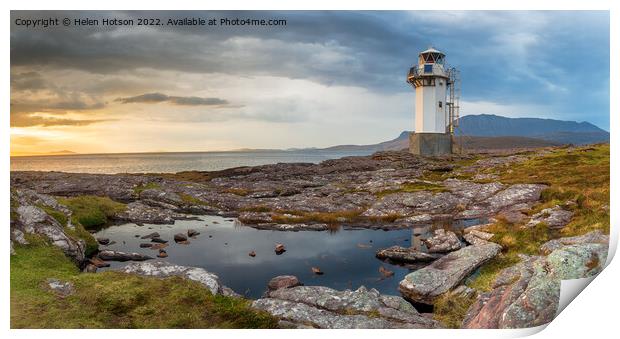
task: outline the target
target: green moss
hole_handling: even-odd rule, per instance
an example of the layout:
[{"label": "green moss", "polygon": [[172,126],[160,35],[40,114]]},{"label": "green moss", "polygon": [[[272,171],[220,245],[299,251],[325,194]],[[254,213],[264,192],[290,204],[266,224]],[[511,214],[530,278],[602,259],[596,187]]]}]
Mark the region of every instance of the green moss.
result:
[{"label": "green moss", "polygon": [[179,195],[182,200],[183,201],[191,205],[199,205],[208,206],[208,203],[195,197],[188,194],[183,193],[179,193]]},{"label": "green moss", "polygon": [[448,328],[461,328],[462,323],[467,311],[476,299],[475,295],[470,297],[458,295],[444,294],[443,296],[436,300],[433,310],[433,318],[441,323]]},{"label": "green moss", "polygon": [[86,257],[90,257],[98,251],[99,244],[95,238],[91,233],[84,229],[84,228],[81,224],[77,224],[73,223],[74,228],[65,227],[64,230],[66,234],[74,238],[78,238],[84,240],[85,244],[85,253]]},{"label": "green moss", "polygon": [[37,207],[38,207],[45,211],[48,215],[52,217],[57,221],[63,226],[67,226],[67,224],[68,220],[66,215],[62,212],[45,205],[37,205]]},{"label": "green moss", "polygon": [[85,229],[96,229],[107,224],[109,218],[118,213],[122,212],[126,209],[126,205],[112,200],[107,197],[92,196],[86,195],[70,198],[60,198],[59,202],[69,208],[73,213],[72,220],[74,224],[80,223]]},{"label": "green moss", "polygon": [[[11,256],[10,289],[10,319],[12,328],[275,328],[278,321],[266,313],[250,309],[248,300],[222,296],[213,296],[208,289],[196,282],[182,279],[177,277],[164,279],[150,278],[109,271],[95,274],[81,273],[60,250],[42,240],[29,238],[31,245],[15,247],[16,255]],[[75,293],[62,299],[44,288],[46,278],[54,278],[74,283]]]},{"label": "green moss", "polygon": [[148,182],[148,183],[140,185],[134,188],[134,193],[139,196],[143,191],[150,189],[160,189],[161,187],[158,183],[152,182]]}]

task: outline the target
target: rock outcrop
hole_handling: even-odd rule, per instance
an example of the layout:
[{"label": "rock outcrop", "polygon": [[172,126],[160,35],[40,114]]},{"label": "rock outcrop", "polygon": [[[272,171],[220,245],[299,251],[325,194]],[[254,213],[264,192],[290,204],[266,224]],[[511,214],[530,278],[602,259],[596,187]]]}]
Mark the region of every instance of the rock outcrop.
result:
[{"label": "rock outcrop", "polygon": [[427,304],[433,304],[438,297],[454,288],[465,278],[480,266],[497,255],[501,251],[501,246],[497,244],[489,242],[489,243],[477,246],[467,246],[444,256],[427,266],[409,274],[400,282],[399,289],[402,295],[406,298],[415,302]]},{"label": "rock outcrop", "polygon": [[221,284],[219,277],[215,274],[207,271],[202,268],[177,265],[162,261],[152,261],[148,262],[141,262],[131,263],[119,269],[121,272],[143,276],[160,278],[164,278],[173,276],[177,276],[198,282],[210,290],[212,294],[219,294],[229,296],[239,296],[233,290]]},{"label": "rock outcrop", "polygon": [[[456,179],[447,179],[443,181],[428,181],[421,178],[426,172],[455,170],[447,161],[467,159],[469,155],[455,155],[445,158],[432,159],[416,156],[406,152],[380,152],[370,156],[348,157],[324,161],[318,164],[290,163],[235,168],[219,171],[156,176],[127,174],[110,175],[48,172],[11,172],[11,187],[35,191],[40,194],[64,196],[92,195],[105,196],[117,201],[127,203],[127,209],[111,217],[112,220],[139,223],[170,223],[185,216],[181,213],[238,216],[240,221],[256,228],[286,231],[309,230],[324,231],[332,229],[334,225],[389,229],[405,228],[453,217],[462,218],[488,217],[512,208],[516,204],[527,205],[538,199],[542,185],[504,185],[498,182],[478,183]],[[185,174],[190,174],[192,182],[184,181]],[[420,189],[408,189],[412,185],[419,185]],[[499,157],[493,161],[504,161],[506,157]]]},{"label": "rock outcrop", "polygon": [[[85,242],[78,238],[69,235],[68,231],[74,227],[70,222],[71,212],[51,197],[46,195],[37,193],[31,190],[23,189],[16,189],[11,193],[12,199],[16,204],[12,215],[17,216],[11,223],[11,241],[23,244],[27,243],[24,234],[35,234],[46,237],[53,245],[58,247],[77,264],[81,266],[85,260]],[[67,225],[63,225],[57,220],[47,213],[43,208],[48,208],[56,211],[64,215],[67,221]]]},{"label": "rock outcrop", "polygon": [[384,295],[373,289],[369,290],[362,286],[354,291],[348,290],[340,291],[320,286],[299,286],[295,287],[277,289],[268,292],[266,298],[258,299],[252,303],[252,307],[267,312],[280,319],[280,325],[284,327],[299,328],[320,328],[337,329],[360,328],[437,328],[441,326],[435,321],[427,318],[418,313],[413,306],[400,297]]},{"label": "rock outcrop", "polygon": [[548,256],[522,256],[522,261],[516,265],[505,269],[497,276],[491,291],[479,295],[478,299],[469,309],[463,323],[463,328],[524,328],[542,325],[552,321],[557,311],[559,300],[561,279],[575,279],[588,277],[598,274],[603,268],[607,256],[608,244],[605,237],[599,232],[594,232],[583,236],[553,240],[543,245],[543,252],[551,250]]}]

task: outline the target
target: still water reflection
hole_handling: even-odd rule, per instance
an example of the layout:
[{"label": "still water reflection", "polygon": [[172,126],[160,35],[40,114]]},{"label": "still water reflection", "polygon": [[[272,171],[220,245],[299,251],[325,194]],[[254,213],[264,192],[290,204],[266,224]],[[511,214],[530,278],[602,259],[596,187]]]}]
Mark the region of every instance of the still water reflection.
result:
[{"label": "still water reflection", "polygon": [[[182,265],[201,267],[218,275],[223,283],[239,293],[254,298],[260,297],[272,277],[279,275],[296,275],[307,285],[321,285],[339,289],[355,289],[362,285],[376,289],[385,294],[398,294],[398,284],[411,269],[386,263],[374,258],[377,249],[395,245],[420,247],[422,237],[428,234],[431,227],[390,231],[361,229],[357,230],[341,230],[335,233],[310,231],[290,232],[259,230],[237,224],[234,220],[215,216],[200,216],[198,220],[181,220],[172,225],[144,225],[128,224],[113,226],[98,232],[96,237],[106,237],[115,243],[106,247],[115,250],[141,253],[155,257],[158,251],[139,247],[140,242],[149,242],[138,237],[154,232],[159,232],[162,238],[170,241],[166,250],[169,256],[163,260]],[[174,234],[187,232],[191,228],[201,233],[187,245],[177,244],[173,241]],[[286,244],[286,252],[277,256],[273,249],[276,243]],[[395,273],[392,277],[384,278],[379,271],[381,266]],[[323,271],[324,275],[314,275],[310,269],[317,266]],[[111,268],[122,266],[126,263],[112,262]],[[255,250],[255,258],[247,255]]]}]

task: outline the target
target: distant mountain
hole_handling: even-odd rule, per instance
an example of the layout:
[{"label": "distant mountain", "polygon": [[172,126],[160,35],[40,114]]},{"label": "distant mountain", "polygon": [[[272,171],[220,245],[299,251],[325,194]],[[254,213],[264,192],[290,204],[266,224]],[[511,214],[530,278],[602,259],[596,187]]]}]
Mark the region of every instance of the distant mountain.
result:
[{"label": "distant mountain", "polygon": [[[482,150],[516,148],[531,148],[570,144],[578,145],[605,142],[609,142],[609,133],[588,122],[580,122],[533,118],[510,118],[494,115],[483,114],[463,116],[459,121],[459,127],[455,132],[458,144],[467,149],[478,149]],[[341,145],[315,150],[322,151],[364,151],[373,152],[387,150],[398,150],[408,148],[410,131],[403,131],[397,138],[376,144],[364,145]]]},{"label": "distant mountain", "polygon": [[465,116],[459,119],[459,127],[455,130],[455,135],[492,137],[503,136],[517,136],[541,139],[560,144],[585,144],[601,142],[609,142],[610,133],[588,122],[581,122],[534,118],[510,118],[494,115],[482,114],[480,115],[471,115]]}]

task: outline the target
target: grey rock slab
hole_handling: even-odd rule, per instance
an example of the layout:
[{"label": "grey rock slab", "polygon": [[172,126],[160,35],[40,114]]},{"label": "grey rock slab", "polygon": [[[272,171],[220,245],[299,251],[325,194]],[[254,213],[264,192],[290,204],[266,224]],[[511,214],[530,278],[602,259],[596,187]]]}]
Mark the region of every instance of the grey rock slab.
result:
[{"label": "grey rock slab", "polygon": [[428,253],[424,252],[411,248],[407,248],[399,246],[393,246],[388,248],[382,249],[376,252],[376,257],[380,259],[384,260],[388,259],[395,262],[411,263],[426,262],[430,262],[435,260],[441,257],[441,254],[433,253]]},{"label": "grey rock slab", "polygon": [[569,245],[588,243],[609,244],[609,236],[604,234],[600,231],[597,230],[580,236],[568,237],[560,238],[551,240],[543,244],[540,249],[541,254],[546,255],[564,246]]},{"label": "grey rock slab", "polygon": [[480,266],[494,257],[500,252],[501,246],[494,243],[490,243],[477,246],[468,246],[456,251],[451,252],[427,266],[409,274],[399,283],[399,290],[404,297],[413,301],[428,304],[432,304],[438,297],[454,288],[465,278]]},{"label": "grey rock slab", "polygon": [[316,328],[433,328],[440,327],[438,323],[422,316],[408,303],[402,297],[382,295],[374,289],[368,290],[363,286],[354,291],[348,290],[340,291],[321,286],[298,286],[270,291],[267,298],[257,300],[251,305],[255,308],[262,309],[283,320],[296,324],[309,325]]},{"label": "grey rock slab", "polygon": [[237,296],[237,294],[229,288],[221,284],[219,278],[216,274],[209,272],[202,268],[177,265],[162,261],[151,261],[149,262],[143,262],[131,263],[119,269],[121,272],[143,276],[160,278],[164,278],[173,276],[177,276],[198,282],[210,290],[212,294],[219,294],[233,296]]}]

